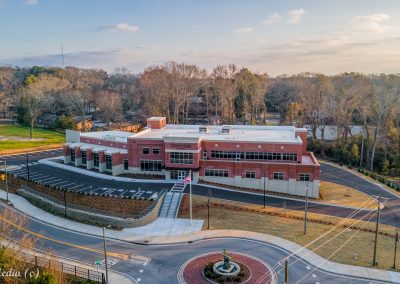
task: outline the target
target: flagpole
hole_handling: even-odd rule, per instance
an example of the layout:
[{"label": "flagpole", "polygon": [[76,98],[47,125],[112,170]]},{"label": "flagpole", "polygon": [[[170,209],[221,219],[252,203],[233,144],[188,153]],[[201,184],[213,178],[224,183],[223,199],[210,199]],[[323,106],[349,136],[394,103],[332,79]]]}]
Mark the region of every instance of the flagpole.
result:
[{"label": "flagpole", "polygon": [[191,170],[189,171],[189,175],[190,191],[190,198],[189,196],[190,202],[190,223],[192,227],[192,185]]}]

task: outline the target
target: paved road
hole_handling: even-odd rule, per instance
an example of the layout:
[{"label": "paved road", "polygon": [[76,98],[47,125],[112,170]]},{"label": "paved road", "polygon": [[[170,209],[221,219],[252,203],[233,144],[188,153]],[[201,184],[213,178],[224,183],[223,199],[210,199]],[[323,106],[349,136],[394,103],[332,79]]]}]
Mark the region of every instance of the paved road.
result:
[{"label": "paved road", "polygon": [[[284,250],[264,243],[247,240],[230,238],[228,239],[217,239],[174,245],[140,245],[112,240],[107,241],[108,251],[129,254],[135,254],[150,257],[151,262],[143,262],[135,260],[123,260],[113,257],[108,258],[110,263],[109,267],[113,270],[125,273],[134,278],[141,283],[177,283],[176,274],[183,263],[190,258],[203,253],[221,251],[225,248],[229,251],[235,251],[255,256],[273,267],[289,254]],[[39,233],[49,238],[54,238],[64,243],[58,243],[44,239],[38,242],[37,248],[54,253],[60,256],[92,264],[98,259],[103,260],[103,254],[99,252],[92,252],[75,246],[80,246],[102,250],[102,238],[77,233],[43,223],[32,219],[29,224],[29,229],[34,232]],[[357,279],[345,276],[329,274],[301,260],[297,261],[297,257],[290,257],[289,279],[293,283],[305,277],[300,283],[370,283],[370,280]],[[276,270],[279,284],[283,282],[283,266],[278,266]],[[0,203],[0,211],[4,205]]]},{"label": "paved road", "polygon": [[[39,181],[76,191],[85,192],[94,192],[106,195],[122,195],[147,198],[154,197],[154,193],[170,189],[173,184],[165,183],[123,182],[110,180],[106,180],[88,176],[41,164],[36,161],[49,157],[54,157],[62,155],[62,150],[57,151],[43,152],[34,153],[29,155],[29,159],[32,164],[30,167],[30,177]],[[382,223],[398,227],[400,223],[400,198],[392,194],[385,191],[377,185],[368,182],[361,178],[342,169],[326,164],[321,164],[321,180],[330,181],[343,184],[360,190],[370,195],[377,195],[381,194],[388,199],[382,212],[381,217]],[[212,197],[262,205],[263,203],[263,196],[259,194],[253,194],[245,192],[229,191],[223,189],[211,188]],[[310,212],[342,217],[349,216],[354,210],[336,206],[313,203],[309,203],[309,210]],[[304,211],[304,202],[300,200],[292,200],[284,197],[268,196],[266,205],[282,208],[284,206],[289,209]],[[24,165],[26,162],[26,154],[10,156],[7,159],[9,165],[16,165],[22,168],[10,172],[26,177],[27,171]],[[193,194],[207,196],[208,194],[208,187],[197,185],[193,185]],[[360,212],[353,217],[358,219],[366,213]]]}]

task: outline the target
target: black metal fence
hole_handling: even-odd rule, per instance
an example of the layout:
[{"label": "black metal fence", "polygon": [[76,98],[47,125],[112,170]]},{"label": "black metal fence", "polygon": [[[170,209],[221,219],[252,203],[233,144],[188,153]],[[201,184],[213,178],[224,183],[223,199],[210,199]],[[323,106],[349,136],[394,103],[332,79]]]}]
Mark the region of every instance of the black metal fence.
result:
[{"label": "black metal fence", "polygon": [[30,254],[24,253],[18,253],[21,258],[25,263],[33,265],[36,267],[39,267],[47,269],[51,269],[59,271],[65,274],[85,279],[91,280],[95,282],[101,283],[105,283],[105,278],[103,272],[96,271],[78,266],[66,263],[48,258]]}]

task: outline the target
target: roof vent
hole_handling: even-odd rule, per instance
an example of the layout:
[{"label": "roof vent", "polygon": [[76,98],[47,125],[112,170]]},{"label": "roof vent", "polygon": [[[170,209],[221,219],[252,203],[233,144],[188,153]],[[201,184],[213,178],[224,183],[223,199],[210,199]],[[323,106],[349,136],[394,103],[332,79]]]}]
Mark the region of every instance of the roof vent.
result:
[{"label": "roof vent", "polygon": [[199,132],[202,133],[208,133],[209,131],[209,130],[208,126],[199,126]]},{"label": "roof vent", "polygon": [[231,127],[232,126],[226,125],[222,127],[222,133],[227,134],[231,134]]}]

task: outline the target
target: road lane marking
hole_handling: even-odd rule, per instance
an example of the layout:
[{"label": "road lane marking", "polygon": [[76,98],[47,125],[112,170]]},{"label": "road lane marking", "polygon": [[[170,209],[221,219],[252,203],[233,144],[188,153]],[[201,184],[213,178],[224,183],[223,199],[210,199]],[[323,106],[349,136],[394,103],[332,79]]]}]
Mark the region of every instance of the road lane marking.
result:
[{"label": "road lane marking", "polygon": [[[79,245],[74,244],[63,241],[43,235],[32,231],[26,228],[11,222],[1,216],[0,215],[0,220],[20,230],[37,237],[53,242],[80,249],[104,255],[104,250],[96,249]],[[111,251],[107,251],[107,255],[109,255],[114,258],[119,259],[128,260],[130,255],[126,254],[113,252]]]}]

